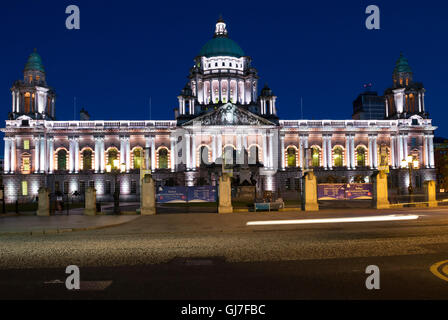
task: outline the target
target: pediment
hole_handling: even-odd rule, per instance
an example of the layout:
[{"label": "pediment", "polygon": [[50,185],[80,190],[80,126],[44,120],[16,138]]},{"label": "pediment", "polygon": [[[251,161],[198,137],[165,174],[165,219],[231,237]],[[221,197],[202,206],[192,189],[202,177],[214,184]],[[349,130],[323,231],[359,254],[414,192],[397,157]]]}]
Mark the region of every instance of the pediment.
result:
[{"label": "pediment", "polygon": [[228,103],[211,112],[206,114],[198,117],[187,122],[182,126],[192,125],[199,122],[203,126],[231,126],[246,125],[250,126],[269,125],[276,125],[270,121],[251,112],[243,108],[237,106],[231,103]]}]

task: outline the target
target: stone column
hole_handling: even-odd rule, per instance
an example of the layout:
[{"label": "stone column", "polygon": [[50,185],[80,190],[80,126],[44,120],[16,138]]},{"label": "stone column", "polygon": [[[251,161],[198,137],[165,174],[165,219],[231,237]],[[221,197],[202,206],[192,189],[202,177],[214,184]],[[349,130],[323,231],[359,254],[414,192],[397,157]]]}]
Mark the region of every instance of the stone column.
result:
[{"label": "stone column", "polygon": [[262,133],[263,147],[262,145],[263,151],[263,164],[265,168],[268,168],[269,163],[268,165],[267,152],[267,142],[266,133],[264,132]]},{"label": "stone column", "polygon": [[281,154],[281,170],[285,171],[285,144],[284,139],[286,138],[282,135],[280,136],[281,146],[281,150],[280,148]]},{"label": "stone column", "polygon": [[403,138],[403,137],[402,133],[401,135],[400,133],[398,136],[398,157],[397,162],[399,167],[401,167],[401,162],[404,158]]},{"label": "stone column", "polygon": [[[309,148],[308,135],[304,135],[303,137],[304,149],[301,150],[305,150],[305,153],[308,148]],[[309,169],[309,161],[306,161],[306,155],[304,152],[304,156],[303,158],[305,162],[305,169]],[[311,157],[311,152],[310,155]]]},{"label": "stone column", "polygon": [[225,172],[219,179],[219,205],[218,212],[221,214],[232,213],[233,209],[231,199],[231,183],[230,178]]},{"label": "stone column", "polygon": [[313,172],[307,172],[304,177],[304,196],[302,200],[303,202],[304,200],[304,211],[317,211],[319,210],[317,192],[317,181],[315,176]]},{"label": "stone column", "polygon": [[368,139],[368,150],[369,166],[372,170],[373,166],[373,154],[374,154],[373,150],[372,135],[369,134]]},{"label": "stone column", "polygon": [[408,153],[408,139],[407,134],[404,134],[403,139],[403,149],[404,153],[403,155],[403,159],[407,159]]},{"label": "stone column", "polygon": [[396,137],[393,135],[391,135],[390,138],[391,161],[391,165],[394,170],[396,168],[395,157],[395,143]]},{"label": "stone column", "polygon": [[174,137],[170,137],[170,158],[171,168],[171,172],[174,172],[175,170],[175,153],[176,155],[175,148],[175,139]]},{"label": "stone column", "polygon": [[434,135],[430,135],[429,138],[429,151],[430,167],[433,168],[435,167],[434,156],[434,148],[433,141]]},{"label": "stone column", "polygon": [[100,137],[100,158],[99,156],[100,162],[100,172],[103,173],[104,173],[105,169],[105,149],[104,140],[104,136],[102,137]]},{"label": "stone column", "polygon": [[377,136],[373,136],[372,142],[373,144],[373,166],[376,170],[378,167],[378,158],[377,141]]},{"label": "stone column", "polygon": [[100,169],[99,164],[100,166],[100,152],[99,143],[99,139],[98,137],[94,137],[95,144],[95,148],[94,152],[95,154],[94,158],[95,164],[95,173],[98,173]]},{"label": "stone column", "polygon": [[188,134],[185,134],[186,142],[186,166],[187,170],[190,170],[191,168],[191,164],[190,155],[191,151],[190,144],[190,134],[186,133]]},{"label": "stone column", "polygon": [[45,147],[45,138],[42,136],[41,136],[38,143],[39,145],[39,171],[40,173],[44,173],[45,171],[45,158],[46,154]]},{"label": "stone column", "polygon": [[303,138],[299,133],[299,152],[298,150],[299,156],[299,166],[302,170],[304,168],[305,158],[304,150],[303,145]]},{"label": "stone column", "polygon": [[212,136],[212,162],[215,162],[216,160],[216,136],[214,133]]},{"label": "stone column", "polygon": [[388,194],[387,175],[385,172],[381,171],[376,174],[378,175],[373,177],[373,207],[377,209],[389,209],[390,205],[388,198]]},{"label": "stone column", "polygon": [[[40,157],[39,153],[40,147],[40,137],[35,137],[34,141],[35,143],[35,173],[39,173],[39,169]],[[70,149],[71,151],[71,148]],[[70,153],[71,155],[71,152]]]},{"label": "stone column", "polygon": [[328,147],[328,153],[327,157],[328,161],[328,167],[331,171],[333,169],[333,165],[332,160],[333,162],[332,151],[332,135],[330,135],[329,134],[327,143]]},{"label": "stone column", "polygon": [[237,148],[236,146],[237,152],[236,151],[237,157],[237,159],[235,159],[236,163],[239,164],[243,164],[244,162],[244,154],[242,150],[242,137],[240,133],[238,133],[237,136]]},{"label": "stone column", "polygon": [[155,148],[155,136],[152,136],[151,139],[151,171],[154,172],[156,167],[156,163]]},{"label": "stone column", "polygon": [[49,173],[52,174],[54,170],[54,138],[52,137],[50,137],[48,141],[48,145],[49,167]]},{"label": "stone column", "polygon": [[346,148],[345,156],[345,160],[347,169],[350,169],[351,167],[351,163],[350,146],[350,135],[347,135],[346,133],[345,139],[346,137],[345,150]]},{"label": "stone column", "polygon": [[141,215],[152,215],[156,214],[156,207],[155,188],[155,184],[153,179],[152,179],[151,175],[147,174],[146,174],[142,181],[141,207]]},{"label": "stone column", "polygon": [[79,137],[75,137],[74,142],[74,155],[75,169],[75,173],[78,173],[79,171]]},{"label": "stone column", "polygon": [[49,216],[50,214],[50,209],[49,190],[46,188],[40,188],[38,191],[38,205],[37,216]]},{"label": "stone column", "polygon": [[8,137],[4,137],[4,173],[9,173],[11,168],[10,163],[11,153],[10,142],[10,138]]},{"label": "stone column", "polygon": [[120,166],[121,164],[126,162],[126,143],[125,138],[124,136],[120,136]]},{"label": "stone column", "polygon": [[84,215],[94,216],[97,212],[96,211],[96,191],[94,187],[88,187],[85,192],[85,206]]},{"label": "stone column", "polygon": [[423,158],[425,168],[429,168],[430,164],[428,163],[430,162],[429,159],[428,137],[426,134],[424,134],[423,139],[423,148],[424,160]]},{"label": "stone column", "polygon": [[326,135],[322,134],[322,158],[323,162],[322,166],[323,166],[326,171],[327,169],[328,162],[327,157],[328,150],[327,145],[327,139]]},{"label": "stone column", "polygon": [[196,170],[197,165],[196,156],[197,151],[196,148],[196,136],[194,132],[192,135],[192,163],[191,168],[194,170]]},{"label": "stone column", "polygon": [[222,151],[223,147],[222,142],[222,134],[219,134],[218,137],[217,155],[218,158],[222,158]]},{"label": "stone column", "polygon": [[351,149],[350,147],[351,157],[351,167],[352,169],[356,169],[355,149],[355,142],[354,144],[355,137],[356,136],[352,135],[350,137],[350,141]]},{"label": "stone column", "polygon": [[274,133],[270,132],[272,133],[269,133],[269,168],[272,169],[274,168],[274,156],[273,139]]},{"label": "stone column", "polygon": [[130,141],[130,136],[127,136],[126,139],[126,172],[129,172],[130,170],[131,164]]},{"label": "stone column", "polygon": [[11,173],[15,173],[16,167],[16,139],[15,137],[11,137],[11,154],[10,167],[10,171]]},{"label": "stone column", "polygon": [[151,142],[150,143],[150,138],[149,136],[145,136],[145,169],[148,170],[150,169],[150,158],[149,154],[150,150],[150,146]]}]

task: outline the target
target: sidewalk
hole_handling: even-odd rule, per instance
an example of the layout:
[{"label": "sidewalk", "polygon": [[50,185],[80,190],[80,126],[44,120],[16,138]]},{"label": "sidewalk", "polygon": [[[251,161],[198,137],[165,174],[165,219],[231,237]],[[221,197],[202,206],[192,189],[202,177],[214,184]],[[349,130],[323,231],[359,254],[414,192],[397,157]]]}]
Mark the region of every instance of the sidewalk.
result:
[{"label": "sidewalk", "polygon": [[46,217],[30,216],[31,215],[19,216],[16,215],[12,216],[4,216],[0,215],[0,236],[4,235],[21,234],[33,235],[40,234],[51,234],[76,231],[92,230],[120,225],[136,219],[139,216],[124,216],[120,215],[114,216],[105,216],[63,215],[58,215]]}]

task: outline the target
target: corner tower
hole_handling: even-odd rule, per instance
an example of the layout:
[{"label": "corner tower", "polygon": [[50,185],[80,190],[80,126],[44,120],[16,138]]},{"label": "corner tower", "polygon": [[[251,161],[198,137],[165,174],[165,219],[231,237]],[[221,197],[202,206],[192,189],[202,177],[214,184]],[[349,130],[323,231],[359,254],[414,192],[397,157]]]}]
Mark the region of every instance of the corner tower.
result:
[{"label": "corner tower", "polygon": [[392,77],[393,83],[392,87],[386,90],[384,95],[385,99],[386,119],[395,119],[408,118],[414,115],[418,115],[424,118],[429,116],[427,112],[426,112],[424,99],[425,95],[425,90],[422,83],[414,82],[413,79],[413,72],[407,60],[401,52],[400,56],[396,62]]},{"label": "corner tower", "polygon": [[9,113],[9,119],[16,119],[22,116],[27,116],[33,119],[55,119],[55,93],[53,89],[47,85],[46,78],[46,73],[40,56],[35,50],[30,55],[23,71],[23,80],[18,80],[14,82],[11,89],[12,97],[12,112]]}]

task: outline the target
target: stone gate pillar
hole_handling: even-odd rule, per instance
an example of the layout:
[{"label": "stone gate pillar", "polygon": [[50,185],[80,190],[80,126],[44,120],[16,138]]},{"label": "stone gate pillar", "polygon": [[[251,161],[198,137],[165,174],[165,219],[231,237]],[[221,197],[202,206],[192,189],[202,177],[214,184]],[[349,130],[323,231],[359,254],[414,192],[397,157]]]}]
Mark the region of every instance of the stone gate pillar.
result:
[{"label": "stone gate pillar", "polygon": [[305,179],[304,186],[304,194],[303,198],[304,204],[304,211],[318,211],[319,209],[317,198],[317,180],[315,174],[312,172],[308,172],[305,174],[304,181]]},{"label": "stone gate pillar", "polygon": [[387,175],[384,171],[380,171],[378,174],[373,176],[373,207],[377,209],[389,209],[390,207],[390,203],[388,199],[388,194]]},{"label": "stone gate pillar", "polygon": [[224,174],[219,178],[219,206],[218,211],[220,214],[231,213],[233,212],[233,209],[231,199],[231,183],[230,178],[226,173],[222,173]]},{"label": "stone gate pillar", "polygon": [[146,174],[143,179],[142,181],[141,198],[141,215],[152,215],[156,214],[156,209],[155,188],[155,184],[153,179],[150,174]]},{"label": "stone gate pillar", "polygon": [[49,189],[47,188],[43,188],[43,187],[38,189],[38,205],[37,216],[49,216],[50,214],[50,206],[49,193]]},{"label": "stone gate pillar", "polygon": [[428,202],[428,207],[436,207],[438,206],[436,198],[436,184],[434,180],[429,180],[431,181],[426,181],[424,182],[425,198],[425,202]]},{"label": "stone gate pillar", "polygon": [[96,191],[94,187],[88,187],[85,193],[85,207],[84,214],[87,215],[93,216],[96,215]]}]

